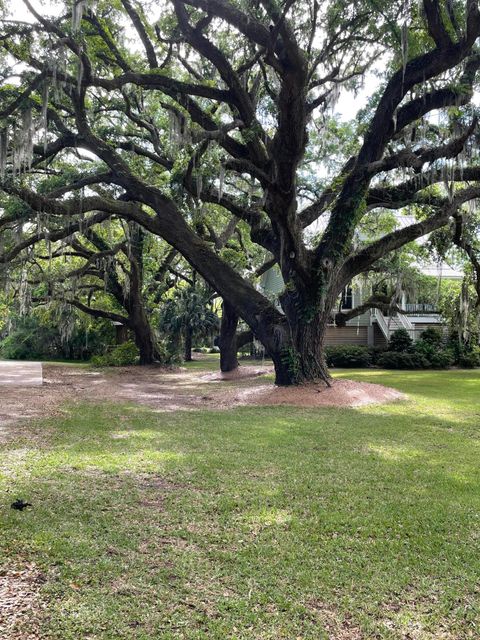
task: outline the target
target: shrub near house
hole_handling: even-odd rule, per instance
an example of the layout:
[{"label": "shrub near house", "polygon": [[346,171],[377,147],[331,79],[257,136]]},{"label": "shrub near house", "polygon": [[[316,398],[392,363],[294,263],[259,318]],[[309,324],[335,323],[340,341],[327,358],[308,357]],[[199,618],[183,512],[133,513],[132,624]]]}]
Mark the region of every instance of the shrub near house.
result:
[{"label": "shrub near house", "polygon": [[[414,343],[406,329],[399,329],[392,333],[387,349],[381,352],[377,349],[370,349],[366,347],[355,345],[343,345],[332,347],[326,347],[326,358],[329,367],[367,367],[373,364],[385,369],[442,369],[447,368],[455,364],[455,356],[453,350],[446,347],[443,334],[437,328],[428,328],[421,334],[421,338]],[[471,353],[461,355],[459,362],[460,366],[467,367],[473,367],[480,366],[480,348],[476,347]]]},{"label": "shrub near house", "polygon": [[340,345],[336,346],[326,347],[325,351],[327,364],[330,367],[369,367],[372,363],[372,357],[367,347],[355,345]]},{"label": "shrub near house", "polygon": [[454,356],[451,350],[444,348],[444,341],[442,333],[434,328],[428,328],[422,333],[421,338],[414,343],[409,334],[405,329],[399,329],[392,333],[387,351],[379,357],[378,362],[379,366],[388,369],[415,369],[438,368],[447,368],[454,364]]},{"label": "shrub near house", "polygon": [[460,354],[459,359],[459,363],[460,367],[467,368],[473,368],[480,367],[480,346],[474,346],[471,351]]}]

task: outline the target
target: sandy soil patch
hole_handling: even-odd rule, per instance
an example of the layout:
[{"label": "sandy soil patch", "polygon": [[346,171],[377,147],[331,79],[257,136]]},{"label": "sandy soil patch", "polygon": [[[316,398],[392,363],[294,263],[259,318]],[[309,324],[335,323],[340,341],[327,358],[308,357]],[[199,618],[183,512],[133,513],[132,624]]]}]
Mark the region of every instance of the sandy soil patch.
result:
[{"label": "sandy soil patch", "polygon": [[42,385],[42,363],[37,362],[0,360],[0,389],[5,386],[37,387]]}]

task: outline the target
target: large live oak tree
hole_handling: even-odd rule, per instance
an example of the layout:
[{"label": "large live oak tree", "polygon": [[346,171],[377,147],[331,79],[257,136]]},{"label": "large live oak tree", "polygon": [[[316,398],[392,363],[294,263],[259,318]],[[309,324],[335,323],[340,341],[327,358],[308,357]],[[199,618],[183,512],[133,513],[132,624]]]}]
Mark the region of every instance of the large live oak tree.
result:
[{"label": "large live oak tree", "polygon": [[[278,384],[329,378],[323,355],[324,334],[336,302],[345,285],[388,253],[462,216],[464,203],[480,196],[480,171],[471,152],[478,127],[470,104],[480,60],[475,44],[480,33],[480,13],[476,2],[425,0],[421,4],[358,2],[353,3],[261,0],[257,3],[228,0],[170,0],[162,4],[162,14],[154,24],[149,18],[150,5],[121,0],[122,10],[100,2],[88,9],[83,1],[58,18],[47,19],[24,0],[35,20],[34,25],[5,24],[0,40],[7,60],[22,61],[20,84],[3,88],[0,114],[5,126],[0,138],[0,170],[3,190],[25,201],[24,220],[42,210],[55,219],[68,220],[64,232],[86,214],[88,225],[98,216],[119,215],[136,222],[177,249],[249,326],[274,360]],[[198,229],[205,207],[220,208],[249,228],[251,237],[279,265],[285,284],[278,308],[223,259]],[[356,134],[358,143],[335,177],[325,180],[322,127],[342,83],[351,89],[380,56],[384,70],[383,80]],[[356,231],[369,212],[377,208],[399,209],[415,205],[419,221],[360,246],[355,245]],[[54,172],[58,159],[75,165],[78,148],[91,154],[94,171],[75,177],[58,192],[39,189],[42,173]],[[455,125],[436,127],[430,116],[437,109],[449,115]],[[304,230],[321,217],[320,232],[312,244]]]}]

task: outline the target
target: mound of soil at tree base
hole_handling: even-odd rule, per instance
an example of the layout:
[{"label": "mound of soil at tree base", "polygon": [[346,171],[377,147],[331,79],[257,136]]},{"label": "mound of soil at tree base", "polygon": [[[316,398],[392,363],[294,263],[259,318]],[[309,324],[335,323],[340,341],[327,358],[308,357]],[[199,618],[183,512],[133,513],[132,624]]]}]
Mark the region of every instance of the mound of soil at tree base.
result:
[{"label": "mound of soil at tree base", "polygon": [[239,403],[244,404],[267,405],[290,405],[302,407],[319,407],[323,406],[336,407],[356,407],[374,404],[380,404],[405,399],[405,395],[394,389],[381,385],[350,380],[333,380],[330,388],[323,383],[302,385],[293,387],[283,387],[268,385],[263,385],[243,391],[237,396]]}]

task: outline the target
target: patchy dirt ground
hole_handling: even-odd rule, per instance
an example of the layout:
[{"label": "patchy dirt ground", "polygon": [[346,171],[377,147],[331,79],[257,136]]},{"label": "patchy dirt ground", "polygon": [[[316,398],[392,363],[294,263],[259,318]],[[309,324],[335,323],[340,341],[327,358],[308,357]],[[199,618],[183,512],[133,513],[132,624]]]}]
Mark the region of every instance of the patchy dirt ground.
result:
[{"label": "patchy dirt ground", "polygon": [[46,579],[31,563],[21,567],[0,570],[0,637],[4,640],[38,640],[39,616],[41,612],[41,601],[39,597],[39,590]]},{"label": "patchy dirt ground", "polygon": [[0,440],[8,437],[9,425],[30,418],[61,415],[63,403],[83,401],[101,402],[107,399],[111,401],[140,403],[161,411],[188,410],[203,408],[224,409],[242,405],[290,405],[306,407],[325,406],[357,406],[374,403],[390,402],[404,397],[399,392],[380,385],[343,380],[334,381],[332,388],[326,388],[323,384],[289,388],[274,387],[264,376],[273,372],[270,366],[241,366],[238,372],[228,374],[181,368],[169,370],[159,367],[128,367],[116,369],[100,370],[64,365],[46,365],[44,367],[44,385],[38,388],[4,387],[0,393]]}]

